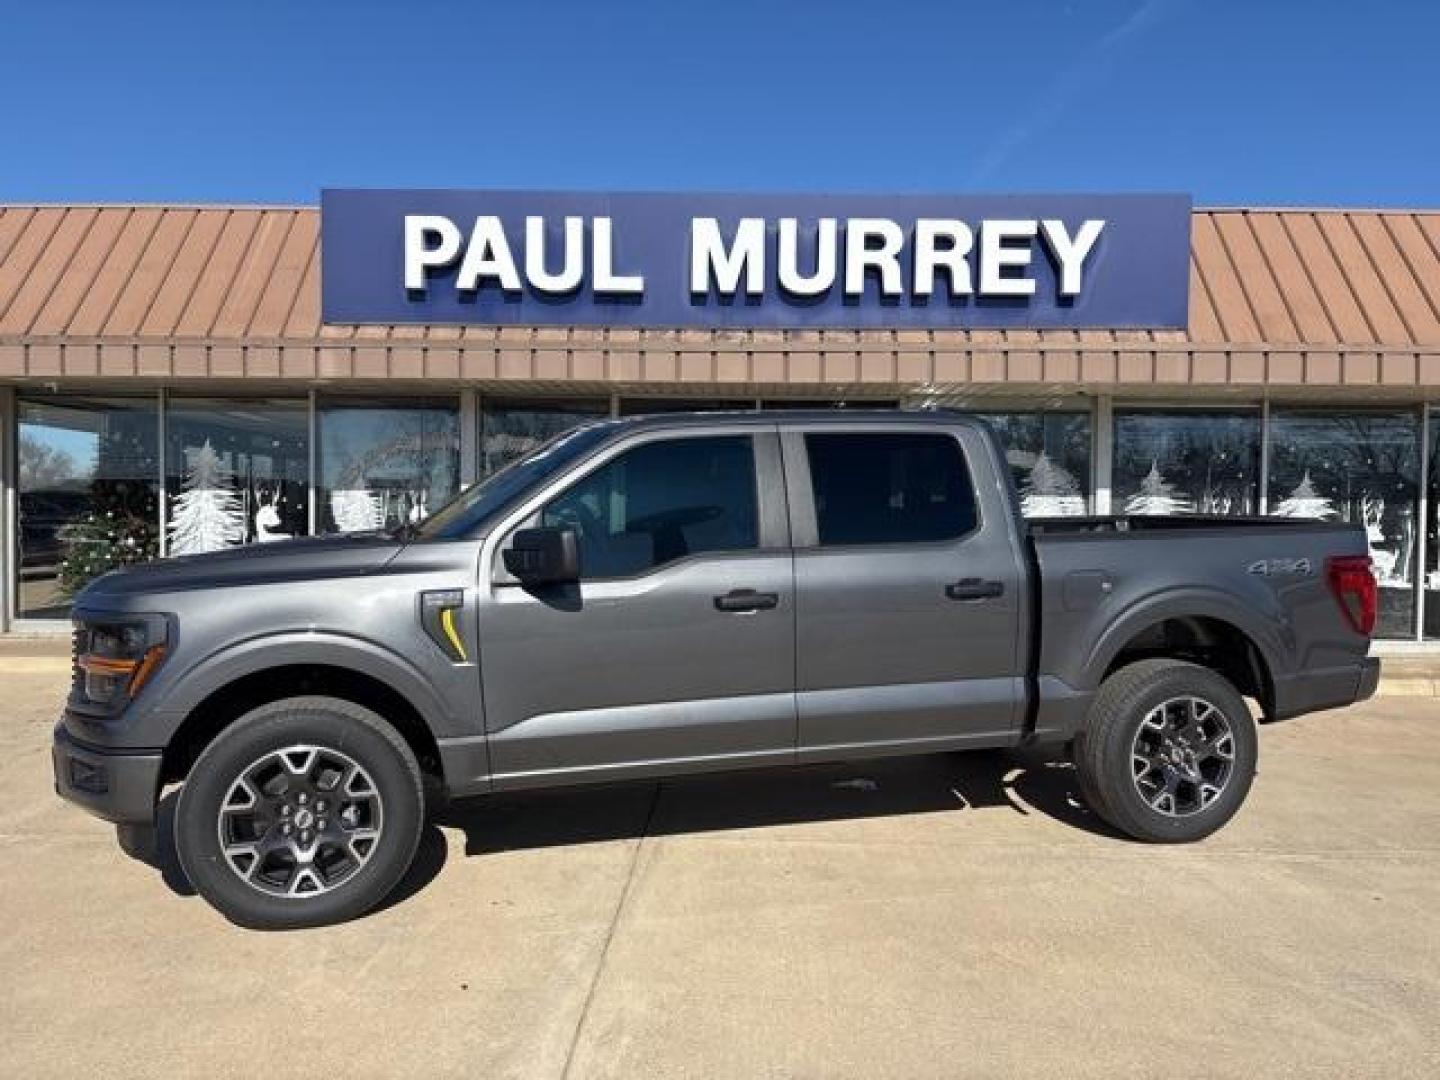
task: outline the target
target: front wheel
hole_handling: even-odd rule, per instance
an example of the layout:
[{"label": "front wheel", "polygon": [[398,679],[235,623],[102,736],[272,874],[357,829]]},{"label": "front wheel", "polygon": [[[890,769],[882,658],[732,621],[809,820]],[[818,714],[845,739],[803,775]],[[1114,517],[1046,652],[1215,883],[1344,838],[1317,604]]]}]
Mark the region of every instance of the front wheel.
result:
[{"label": "front wheel", "polygon": [[260,706],[226,728],[199,756],[180,794],[175,821],[176,852],[191,882],[204,898],[234,922],[261,930],[326,925],[358,916],[380,902],[400,880],[414,856],[423,823],[423,795],[420,770],[412,752],[396,731],[374,712],[352,703],[327,697],[295,697]]},{"label": "front wheel", "polygon": [[1187,842],[1202,839],[1226,824],[1243,804],[1252,782],[1258,757],[1257,727],[1242,697],[1228,680],[1210,669],[1184,661],[1158,659],[1137,662],[1119,670],[1102,684],[1073,750],[1082,793],[1092,809],[1109,824],[1134,838],[1155,842]]}]

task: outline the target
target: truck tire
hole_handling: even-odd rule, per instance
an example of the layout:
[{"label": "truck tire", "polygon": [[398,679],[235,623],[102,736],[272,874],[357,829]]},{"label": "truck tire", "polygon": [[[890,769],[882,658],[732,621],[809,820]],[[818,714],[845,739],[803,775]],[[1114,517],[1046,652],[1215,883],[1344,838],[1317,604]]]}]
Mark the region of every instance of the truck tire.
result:
[{"label": "truck tire", "polygon": [[1255,722],[1242,697],[1228,680],[1208,668],[1179,660],[1157,659],[1134,662],[1111,675],[1101,686],[1073,750],[1083,799],[1106,823],[1134,838],[1151,842],[1183,843],[1205,838],[1228,822],[1244,802],[1254,777],[1259,749]]},{"label": "truck tire", "polygon": [[306,695],[265,704],[240,717],[203,750],[183,785],[175,814],[175,841],[180,863],[197,891],[232,922],[255,929],[284,929],[324,925],[357,917],[378,904],[397,884],[414,858],[424,820],[422,776],[414,755],[396,730],[370,709],[335,698]]}]

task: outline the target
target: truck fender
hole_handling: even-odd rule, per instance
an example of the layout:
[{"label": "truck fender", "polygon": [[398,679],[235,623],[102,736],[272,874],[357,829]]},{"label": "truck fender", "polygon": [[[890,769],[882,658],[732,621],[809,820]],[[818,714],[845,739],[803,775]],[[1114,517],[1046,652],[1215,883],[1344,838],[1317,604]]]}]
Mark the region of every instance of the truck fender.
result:
[{"label": "truck fender", "polygon": [[346,669],[382,682],[409,702],[436,738],[459,730],[459,725],[421,673],[403,656],[366,640],[335,631],[293,631],[262,635],[226,646],[181,672],[167,673],[168,693],[154,711],[169,718],[174,728],[215,692],[244,677],[274,668],[313,665]]},{"label": "truck fender", "polygon": [[1145,631],[1169,619],[1205,617],[1233,625],[1255,645],[1271,676],[1281,674],[1280,659],[1293,645],[1293,634],[1281,613],[1258,610],[1241,602],[1239,598],[1220,590],[1199,586],[1186,586],[1149,595],[1137,601],[1122,611],[1097,638],[1090,651],[1082,673],[1084,688],[1097,688],[1110,666],[1123,649]]}]

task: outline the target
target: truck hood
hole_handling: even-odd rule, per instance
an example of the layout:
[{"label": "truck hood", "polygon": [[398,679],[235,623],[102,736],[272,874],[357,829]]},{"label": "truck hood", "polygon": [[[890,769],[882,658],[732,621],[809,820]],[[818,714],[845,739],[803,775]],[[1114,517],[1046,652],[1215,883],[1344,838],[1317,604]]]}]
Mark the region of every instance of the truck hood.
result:
[{"label": "truck hood", "polygon": [[383,533],[363,533],[260,543],[205,554],[176,557],[136,565],[103,575],[89,584],[75,599],[77,608],[105,608],[113,600],[144,594],[361,576],[385,566],[406,544]]}]

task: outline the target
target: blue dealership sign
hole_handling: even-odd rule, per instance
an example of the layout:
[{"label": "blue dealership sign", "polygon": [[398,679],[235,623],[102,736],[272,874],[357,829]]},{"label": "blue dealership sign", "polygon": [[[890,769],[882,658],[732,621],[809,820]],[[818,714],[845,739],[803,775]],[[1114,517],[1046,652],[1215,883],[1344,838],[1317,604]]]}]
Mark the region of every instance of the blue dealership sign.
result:
[{"label": "blue dealership sign", "polygon": [[326,323],[390,323],[649,326],[653,327],[1184,328],[1188,322],[1190,199],[1179,194],[958,196],[615,194],[500,191],[331,189],[322,193],[322,313]]}]

